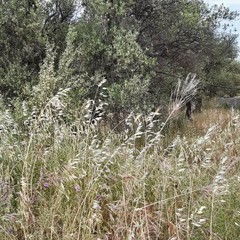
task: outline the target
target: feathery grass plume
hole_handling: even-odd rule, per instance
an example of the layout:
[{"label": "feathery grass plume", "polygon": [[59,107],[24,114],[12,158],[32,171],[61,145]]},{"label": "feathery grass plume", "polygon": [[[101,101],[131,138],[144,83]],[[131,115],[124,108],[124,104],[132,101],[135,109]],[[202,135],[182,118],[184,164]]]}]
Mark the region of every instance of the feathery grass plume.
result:
[{"label": "feathery grass plume", "polygon": [[27,124],[28,132],[29,134],[36,137],[37,133],[39,135],[38,138],[41,134],[45,139],[47,135],[51,137],[51,134],[56,134],[61,129],[64,124],[64,118],[66,117],[66,113],[67,105],[68,95],[71,89],[67,88],[68,89],[60,89],[55,95],[50,98],[45,100],[41,105],[41,106],[42,107],[38,106],[28,107],[33,110],[31,112],[26,119],[24,123],[26,126]]},{"label": "feathery grass plume", "polygon": [[223,160],[222,158],[220,168],[215,177],[213,184],[213,190],[214,194],[219,195],[224,195],[229,193],[228,188],[229,188],[228,181],[226,177],[227,171],[227,167],[228,157],[223,157]]},{"label": "feathery grass plume", "polygon": [[171,98],[169,106],[169,114],[168,118],[171,119],[175,118],[176,117],[180,114],[181,111],[180,110],[190,101],[195,97],[198,90],[198,86],[200,81],[197,79],[195,74],[188,74],[185,80],[181,79],[178,79],[178,82],[174,90],[171,95]]},{"label": "feathery grass plume", "polygon": [[95,93],[94,99],[90,99],[88,100],[83,104],[81,112],[82,112],[83,118],[84,121],[80,123],[83,125],[83,130],[87,133],[90,129],[95,130],[96,128],[103,119],[106,113],[106,108],[108,104],[107,104],[105,100],[107,96],[106,96],[105,92],[106,88],[104,87],[103,86],[106,81],[106,79],[101,77],[102,76],[96,76],[97,87]]}]

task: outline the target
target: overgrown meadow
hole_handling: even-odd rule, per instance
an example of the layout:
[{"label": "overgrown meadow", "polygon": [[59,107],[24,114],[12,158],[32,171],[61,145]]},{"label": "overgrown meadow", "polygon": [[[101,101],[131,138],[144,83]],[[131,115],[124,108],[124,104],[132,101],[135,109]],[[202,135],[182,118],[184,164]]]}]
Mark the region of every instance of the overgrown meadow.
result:
[{"label": "overgrown meadow", "polygon": [[201,108],[203,98],[235,96],[240,94],[240,63],[238,57],[237,33],[233,28],[234,21],[239,21],[240,13],[232,10],[222,4],[212,6],[200,0],[8,0],[0,2],[0,208],[0,240],[186,240],[220,239],[238,240],[240,235],[240,113],[215,106],[203,108],[202,113],[195,113],[191,119],[192,101],[196,101],[196,110]]},{"label": "overgrown meadow", "polygon": [[156,118],[157,113],[148,115],[143,122],[142,117],[130,115],[123,120],[127,129],[118,132],[103,121],[87,123],[86,118],[91,104],[84,105],[72,125],[65,124],[61,119],[62,113],[56,106],[62,106],[60,99],[67,94],[63,92],[48,102],[38,113],[27,114],[26,105],[21,105],[22,119],[15,120],[10,111],[5,108],[1,113],[1,147],[0,208],[1,212],[0,225],[0,239],[87,239],[110,239],[114,240],[131,239],[200,239],[238,239],[240,232],[240,137],[240,125],[239,112],[212,108],[195,115],[193,121],[184,121],[180,118],[163,123]]}]

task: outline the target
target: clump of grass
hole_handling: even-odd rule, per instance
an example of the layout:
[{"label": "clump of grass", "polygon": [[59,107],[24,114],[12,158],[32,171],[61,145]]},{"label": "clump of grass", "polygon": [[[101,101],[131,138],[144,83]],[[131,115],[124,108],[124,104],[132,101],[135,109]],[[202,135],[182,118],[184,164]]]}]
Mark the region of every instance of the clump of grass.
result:
[{"label": "clump of grass", "polygon": [[[26,116],[31,122],[26,132],[21,131],[7,110],[2,111],[4,127],[1,133],[1,159],[0,198],[1,202],[0,239],[238,239],[240,232],[239,172],[240,168],[239,112],[215,109],[204,111],[184,128],[181,134],[177,131],[168,139],[167,135],[163,136],[162,126],[157,132],[154,126],[157,122],[153,114],[141,121],[142,117],[131,116],[126,120],[130,130],[117,133],[101,125],[99,121],[95,124],[91,124],[93,113],[92,102],[84,107],[83,114],[74,122],[74,128],[60,120],[65,111],[64,99],[67,95],[59,93],[38,110],[35,117]],[[169,145],[164,145],[164,140]]]},{"label": "clump of grass", "polygon": [[195,74],[188,74],[188,76],[183,80],[184,79],[179,79],[175,88],[173,92],[172,93],[171,100],[169,106],[169,114],[168,118],[174,118],[178,116],[181,112],[181,109],[184,108],[187,103],[193,99],[196,95],[198,90],[198,86],[200,81],[197,79]]}]

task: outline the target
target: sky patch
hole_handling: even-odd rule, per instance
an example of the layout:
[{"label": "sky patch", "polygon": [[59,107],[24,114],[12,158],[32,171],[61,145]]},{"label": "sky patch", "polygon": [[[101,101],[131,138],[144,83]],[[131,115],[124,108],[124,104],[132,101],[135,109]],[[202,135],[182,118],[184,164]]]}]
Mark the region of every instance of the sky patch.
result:
[{"label": "sky patch", "polygon": [[[224,6],[229,7],[230,10],[232,11],[236,11],[240,12],[240,0],[203,0],[211,6],[215,5],[215,4],[219,5],[224,4]],[[233,24],[233,29],[235,29],[237,34],[239,35],[238,40],[238,45],[240,50],[240,17],[239,19],[235,21],[231,21],[231,24]],[[239,58],[240,60],[240,56],[239,54]]]}]

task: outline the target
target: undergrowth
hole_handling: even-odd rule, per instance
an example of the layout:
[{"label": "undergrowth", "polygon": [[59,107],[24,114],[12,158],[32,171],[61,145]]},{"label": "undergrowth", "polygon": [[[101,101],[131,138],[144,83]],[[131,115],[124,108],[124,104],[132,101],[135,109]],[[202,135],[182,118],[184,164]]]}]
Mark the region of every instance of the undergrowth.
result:
[{"label": "undergrowth", "polygon": [[[117,134],[105,128],[86,125],[84,130],[74,132],[66,125],[39,119],[34,120],[28,136],[24,136],[14,123],[9,112],[5,112],[2,118],[1,135],[1,165],[0,196],[1,204],[0,239],[237,239],[240,234],[240,216],[239,173],[240,169],[239,148],[240,144],[239,133],[239,117],[238,112],[224,110],[210,109],[198,114],[192,122],[186,123],[182,131],[172,128],[171,140],[166,146],[166,137],[160,131],[156,132],[152,131],[150,125],[146,131],[142,131],[141,124],[131,136],[124,132]],[[142,139],[142,147],[137,147],[138,139]]]},{"label": "undergrowth", "polygon": [[195,115],[193,121],[178,123],[167,123],[184,102],[179,105],[173,105],[168,119],[162,123],[158,120],[159,111],[145,117],[132,114],[125,118],[126,131],[117,132],[100,122],[104,108],[103,101],[97,106],[93,100],[86,103],[73,123],[69,125],[64,118],[67,106],[64,101],[69,90],[65,89],[50,98],[38,110],[23,103],[21,107],[21,117],[16,121],[9,110],[1,106],[1,114],[0,139],[1,143],[0,154],[1,175],[0,180],[0,239],[73,239],[109,239],[113,240],[136,239],[238,239],[240,232],[240,157],[240,129],[239,112],[217,109],[209,109]]}]

